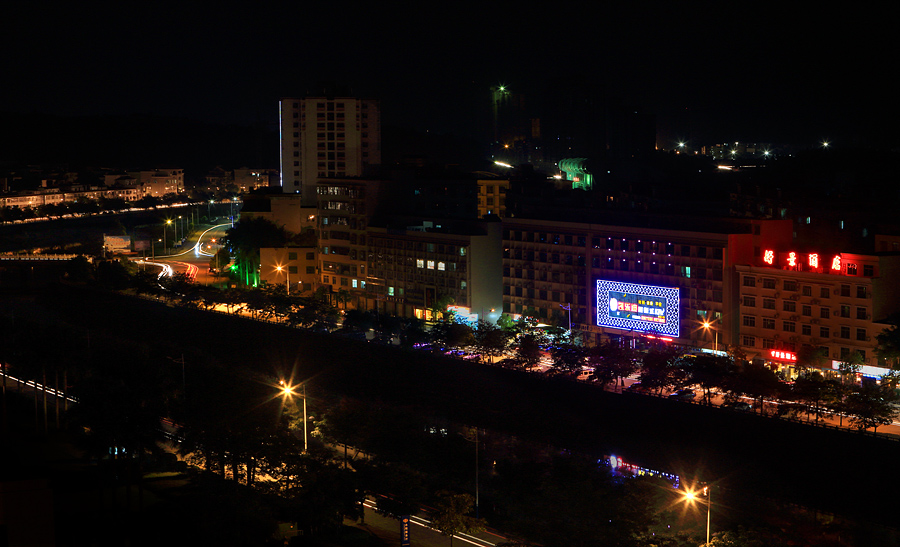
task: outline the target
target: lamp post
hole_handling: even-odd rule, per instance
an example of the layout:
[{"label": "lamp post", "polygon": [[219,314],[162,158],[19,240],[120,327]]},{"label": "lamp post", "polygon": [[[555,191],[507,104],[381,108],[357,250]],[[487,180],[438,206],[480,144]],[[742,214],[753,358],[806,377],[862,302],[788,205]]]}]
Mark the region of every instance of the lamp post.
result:
[{"label": "lamp post", "polygon": [[560,304],[560,307],[568,312],[568,334],[571,339],[571,309],[572,305],[570,304],[565,304],[567,305]]},{"label": "lamp post", "polygon": [[172,224],[172,220],[170,219],[166,219],[163,232],[164,238],[163,237],[164,245],[164,254],[167,254],[167,233],[166,235],[167,226]]},{"label": "lamp post", "polygon": [[[707,508],[706,544],[709,544],[710,538],[710,529],[711,507],[711,486],[704,487],[704,492],[707,498],[706,502]],[[692,503],[699,500],[699,497],[695,491],[685,491],[684,498],[687,502]]]},{"label": "lamp post", "polygon": [[[303,405],[304,452],[308,452],[308,428],[307,407],[306,384],[304,381],[301,385],[303,389],[302,395]],[[285,399],[296,394],[293,390],[295,388],[288,384],[287,385],[283,379],[279,382],[282,387],[282,393]]]},{"label": "lamp post", "polygon": [[289,269],[289,267],[284,267],[280,265],[276,265],[276,269],[280,274],[283,270],[284,271],[286,276],[286,291],[289,296],[290,293]]},{"label": "lamp post", "polygon": [[475,446],[475,506],[476,518],[479,518],[479,452],[478,429],[476,426],[474,429],[474,440],[469,438],[467,435],[461,434],[467,441],[474,442]]},{"label": "lamp post", "polygon": [[[714,334],[714,351],[718,351],[717,347],[718,333],[716,329],[712,329]],[[708,321],[704,321],[702,326],[707,332],[712,328],[712,324]]]}]

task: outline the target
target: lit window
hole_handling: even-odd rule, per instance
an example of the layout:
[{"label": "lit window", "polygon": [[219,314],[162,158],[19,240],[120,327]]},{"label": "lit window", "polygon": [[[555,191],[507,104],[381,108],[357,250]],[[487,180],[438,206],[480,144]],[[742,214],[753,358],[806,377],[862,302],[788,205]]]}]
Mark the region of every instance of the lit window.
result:
[{"label": "lit window", "polygon": [[445,269],[445,263],[443,262],[438,262],[437,267],[438,270],[440,271],[444,271]]},{"label": "lit window", "polygon": [[424,260],[422,259],[417,259],[416,264],[417,262],[417,268],[423,268],[425,267]]},{"label": "lit window", "polygon": [[428,261],[427,262],[427,268],[432,270],[435,269],[435,261],[431,260],[430,260]]},{"label": "lit window", "polygon": [[394,287],[388,287],[388,295],[390,296],[394,296]]}]

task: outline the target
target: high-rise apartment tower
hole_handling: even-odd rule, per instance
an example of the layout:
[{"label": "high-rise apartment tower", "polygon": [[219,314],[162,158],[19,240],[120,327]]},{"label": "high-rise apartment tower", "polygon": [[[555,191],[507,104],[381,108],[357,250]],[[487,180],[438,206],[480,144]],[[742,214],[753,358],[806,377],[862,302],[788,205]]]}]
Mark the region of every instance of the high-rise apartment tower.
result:
[{"label": "high-rise apartment tower", "polygon": [[316,97],[292,98],[282,98],[279,105],[280,127],[280,139],[281,185],[285,193],[300,194],[303,205],[316,206],[316,183],[318,179],[358,177],[365,176],[370,167],[381,164],[380,129],[380,108],[377,100],[328,95]]}]

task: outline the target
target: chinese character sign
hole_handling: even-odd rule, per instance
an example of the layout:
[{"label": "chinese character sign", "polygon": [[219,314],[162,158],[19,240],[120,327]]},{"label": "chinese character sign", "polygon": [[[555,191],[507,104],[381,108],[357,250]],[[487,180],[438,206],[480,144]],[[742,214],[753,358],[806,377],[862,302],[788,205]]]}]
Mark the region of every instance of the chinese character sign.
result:
[{"label": "chinese character sign", "polygon": [[774,263],[774,251],[772,250],[765,250],[763,258],[764,262],[771,265]]},{"label": "chinese character sign", "polygon": [[809,254],[808,259],[808,263],[811,268],[817,268],[819,267],[819,263],[818,254]]},{"label": "chinese character sign", "polygon": [[796,252],[790,251],[789,255],[787,260],[790,267],[796,267],[797,263],[796,265],[797,259]]},{"label": "chinese character sign", "polygon": [[841,255],[837,255],[833,258],[831,268],[832,270],[841,271]]}]

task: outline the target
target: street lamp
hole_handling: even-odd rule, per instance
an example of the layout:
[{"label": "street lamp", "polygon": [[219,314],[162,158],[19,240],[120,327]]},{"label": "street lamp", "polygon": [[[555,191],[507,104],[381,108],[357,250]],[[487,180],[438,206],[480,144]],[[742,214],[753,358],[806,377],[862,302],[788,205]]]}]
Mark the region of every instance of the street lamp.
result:
[{"label": "street lamp", "polygon": [[166,226],[173,224],[171,219],[166,219],[166,220],[163,232],[164,238],[164,254],[167,254],[167,250],[166,231]]},{"label": "street lamp", "polygon": [[[718,351],[717,347],[718,333],[716,329],[713,329],[714,337],[714,351]],[[711,322],[705,321],[704,321],[702,327],[708,332],[712,326]]]},{"label": "street lamp", "polygon": [[[707,515],[706,540],[706,544],[709,544],[710,538],[710,526],[711,504],[711,487],[705,486],[702,493],[706,495]],[[700,502],[700,497],[697,492],[690,490],[684,492],[684,500],[689,503]]]},{"label": "street lamp", "polygon": [[284,267],[280,265],[276,265],[276,269],[280,274],[283,270],[284,271],[286,275],[286,285],[287,293],[289,296],[290,292],[289,269],[288,267]]},{"label": "street lamp", "polygon": [[[306,390],[306,384],[305,382],[301,384],[303,388],[302,395],[303,401],[304,447],[304,452],[308,452],[308,429],[307,408],[306,399],[307,401]],[[281,391],[285,399],[297,394],[294,391],[294,387],[286,383],[283,379],[278,382],[282,386]]]},{"label": "street lamp", "polygon": [[571,339],[571,304],[565,304],[567,305],[560,304],[560,307],[568,312],[568,334]]}]

